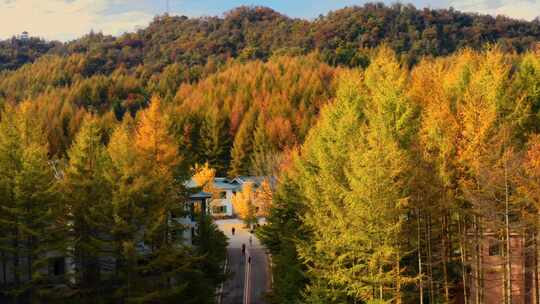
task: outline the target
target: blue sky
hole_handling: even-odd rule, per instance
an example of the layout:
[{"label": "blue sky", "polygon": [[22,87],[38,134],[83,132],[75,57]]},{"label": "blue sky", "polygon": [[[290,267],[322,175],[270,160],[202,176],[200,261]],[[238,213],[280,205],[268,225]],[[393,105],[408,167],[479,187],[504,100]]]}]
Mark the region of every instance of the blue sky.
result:
[{"label": "blue sky", "polygon": [[[0,0],[0,38],[7,38],[26,30],[32,35],[50,39],[55,39],[64,41],[74,39],[92,30],[117,35],[147,25],[155,15],[164,13],[166,8],[166,0]],[[220,15],[229,9],[243,5],[261,5],[270,7],[289,16],[310,19],[333,10],[352,5],[361,5],[368,1],[358,0],[203,0],[169,0],[171,14],[178,14],[190,16],[197,16]],[[522,19],[531,20],[540,14],[540,0],[410,0],[401,3],[411,3],[418,7],[442,8],[451,6],[459,10],[496,15],[500,14]],[[389,5],[395,1],[385,1]]]}]

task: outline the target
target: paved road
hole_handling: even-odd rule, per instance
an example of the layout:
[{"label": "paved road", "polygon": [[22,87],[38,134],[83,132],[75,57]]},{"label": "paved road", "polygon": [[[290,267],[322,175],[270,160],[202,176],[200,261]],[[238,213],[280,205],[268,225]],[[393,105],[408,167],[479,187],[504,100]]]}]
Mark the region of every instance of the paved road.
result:
[{"label": "paved road", "polygon": [[243,303],[244,291],[244,287],[245,260],[242,256],[240,248],[228,248],[228,253],[229,269],[232,275],[230,279],[226,281],[223,287],[223,304],[239,304]]},{"label": "paved road", "polygon": [[[229,238],[228,254],[229,264],[229,268],[232,273],[231,278],[224,284],[223,293],[222,304],[243,304],[245,295],[244,290],[246,286],[246,257],[242,256],[241,250],[242,244],[246,244],[247,254],[251,256],[251,266],[249,272],[249,289],[248,304],[265,304],[263,297],[265,292],[269,290],[268,263],[267,257],[263,247],[256,238],[243,228],[243,223],[237,219],[230,219],[228,220],[219,220],[215,222],[220,228]],[[232,233],[233,226],[236,229],[234,237]],[[251,236],[252,241],[251,246],[249,240]]]},{"label": "paved road", "polygon": [[252,263],[252,267],[250,271],[250,281],[251,287],[250,300],[250,304],[265,304],[264,295],[269,289],[268,264],[268,259],[264,249],[258,248],[254,248],[249,251],[251,258]]}]

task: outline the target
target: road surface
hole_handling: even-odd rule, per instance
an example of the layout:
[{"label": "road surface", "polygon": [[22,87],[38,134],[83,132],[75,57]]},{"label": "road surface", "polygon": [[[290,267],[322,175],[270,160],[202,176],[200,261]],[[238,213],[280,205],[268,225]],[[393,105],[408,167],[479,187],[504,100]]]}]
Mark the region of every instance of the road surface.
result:
[{"label": "road surface", "polygon": [[[263,247],[256,238],[245,229],[243,222],[237,219],[229,219],[225,220],[217,220],[216,223],[225,234],[229,237],[228,256],[228,266],[232,274],[231,278],[224,283],[223,290],[222,304],[264,304],[264,295],[269,289],[270,281],[268,271],[268,261],[266,253]],[[241,250],[242,244],[246,244],[246,256],[243,256]],[[247,267],[247,257],[251,255],[251,265]],[[235,236],[232,235],[232,228],[235,227]],[[252,241],[251,246],[249,240],[251,236]]]},{"label": "road surface", "polygon": [[231,273],[232,277],[228,279],[225,283],[223,287],[223,295],[222,299],[224,304],[239,304],[243,303],[244,292],[245,270],[245,259],[242,257],[240,248],[228,248],[228,268]]},{"label": "road surface", "polygon": [[251,264],[252,266],[249,273],[250,281],[250,299],[249,304],[264,304],[264,294],[269,290],[268,263],[268,259],[265,250],[261,248],[254,248],[249,251],[251,258]]}]

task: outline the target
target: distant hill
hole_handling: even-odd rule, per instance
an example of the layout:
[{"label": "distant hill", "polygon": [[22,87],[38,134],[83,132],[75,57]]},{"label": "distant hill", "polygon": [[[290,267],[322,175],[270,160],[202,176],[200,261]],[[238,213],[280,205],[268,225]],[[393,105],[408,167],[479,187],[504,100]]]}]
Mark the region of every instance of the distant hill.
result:
[{"label": "distant hill", "polygon": [[32,62],[43,55],[46,54],[56,47],[63,47],[62,43],[55,41],[51,42],[41,39],[33,37],[27,38],[19,38],[14,36],[13,38],[1,41],[0,42],[0,70],[11,70],[16,69],[26,63]]},{"label": "distant hill", "polygon": [[288,17],[267,7],[240,7],[227,12],[221,17],[190,18],[183,16],[157,16],[147,28],[117,37],[91,33],[81,38],[67,43],[49,42],[33,38],[25,41],[14,39],[0,42],[0,70],[15,69],[47,53],[63,54],[84,53],[90,57],[96,72],[109,73],[119,66],[134,67],[142,64],[154,70],[160,70],[170,63],[180,63],[190,66],[203,65],[210,61],[223,62],[229,58],[256,59],[266,59],[273,54],[306,53],[316,50],[320,52],[328,63],[335,65],[360,65],[364,62],[361,49],[375,47],[385,42],[410,63],[415,63],[419,57],[426,55],[436,56],[449,54],[463,47],[478,49],[487,43],[498,43],[506,50],[524,51],[540,40],[540,23],[538,19],[530,22],[504,17],[464,13],[451,9],[418,9],[411,5],[395,4],[391,6],[377,3],[344,8],[327,14],[310,21]]}]

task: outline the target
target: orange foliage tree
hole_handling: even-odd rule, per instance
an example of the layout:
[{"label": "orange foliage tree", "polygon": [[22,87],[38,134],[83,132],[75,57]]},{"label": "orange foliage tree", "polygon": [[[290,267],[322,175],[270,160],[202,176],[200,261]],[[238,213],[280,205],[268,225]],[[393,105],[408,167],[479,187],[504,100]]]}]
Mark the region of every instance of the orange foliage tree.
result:
[{"label": "orange foliage tree", "polygon": [[242,190],[233,195],[232,202],[235,210],[239,217],[248,225],[256,223],[257,219],[256,217],[257,209],[255,202],[255,191],[253,183],[245,183]]}]

